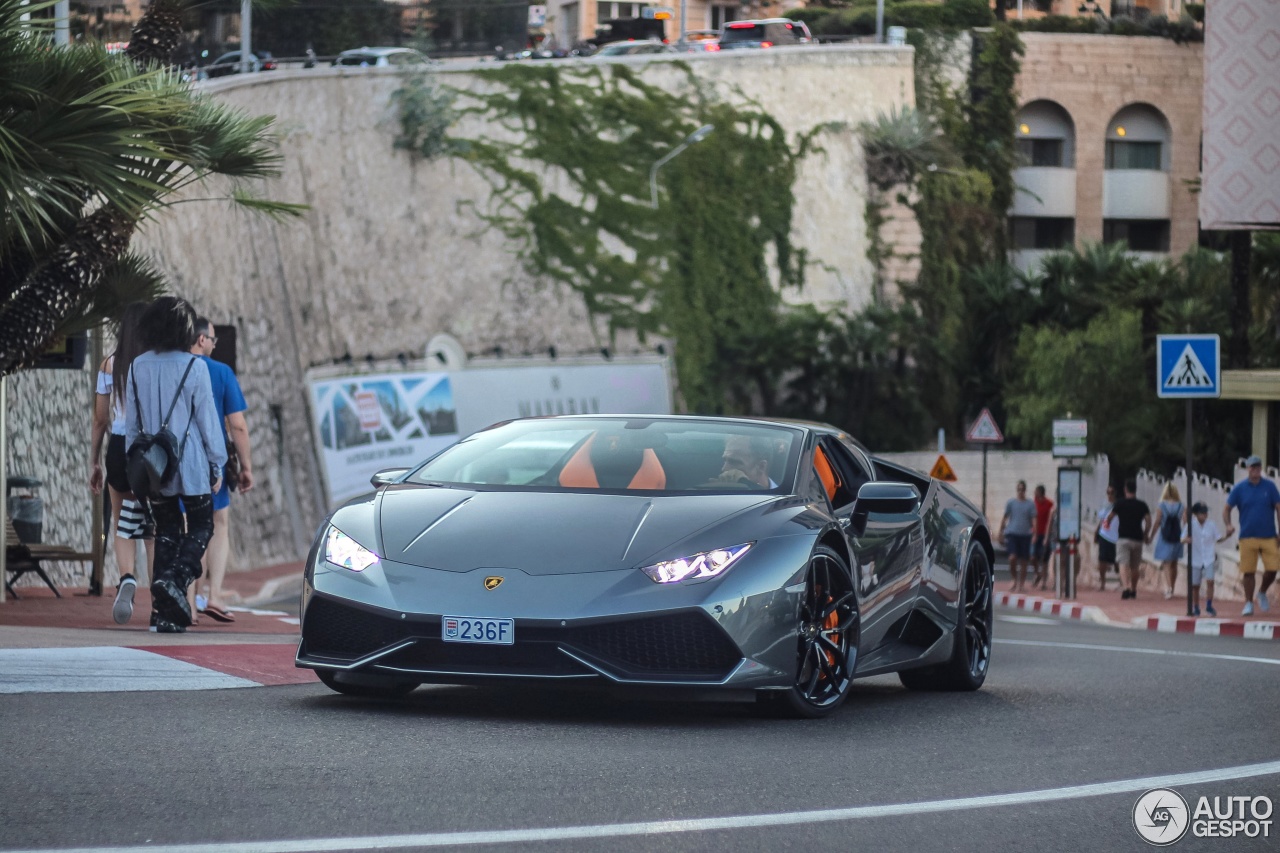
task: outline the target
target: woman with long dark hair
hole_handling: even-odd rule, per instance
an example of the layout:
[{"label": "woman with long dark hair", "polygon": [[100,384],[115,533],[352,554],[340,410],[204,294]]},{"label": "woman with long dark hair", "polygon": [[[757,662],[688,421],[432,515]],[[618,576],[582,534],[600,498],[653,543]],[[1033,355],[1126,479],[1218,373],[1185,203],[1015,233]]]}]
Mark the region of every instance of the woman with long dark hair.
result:
[{"label": "woman with long dark hair", "polygon": [[[141,538],[143,523],[141,507],[131,492],[126,475],[125,454],[126,421],[124,403],[126,378],[133,361],[144,349],[138,332],[141,319],[149,303],[135,302],[126,306],[116,331],[115,351],[101,363],[98,374],[91,445],[91,466],[90,487],[94,494],[101,493],[105,480],[110,500],[111,516],[108,534],[112,542],[119,574],[117,593],[113,607],[113,617],[118,624],[124,624],[131,618],[136,587],[136,539]],[[105,474],[101,462],[104,438],[107,444]],[[153,555],[152,542],[147,540],[148,559]]]},{"label": "woman with long dark hair", "polygon": [[141,318],[140,335],[145,351],[134,360],[125,388],[126,446],[131,447],[142,433],[156,435],[167,420],[167,428],[178,441],[180,459],[175,475],[147,500],[156,526],[155,576],[151,585],[156,631],[167,633],[183,632],[193,619],[187,596],[188,586],[202,574],[201,560],[213,532],[212,494],[219,489],[227,453],[212,394],[210,378],[206,365],[189,351],[196,339],[196,312],[185,299],[163,296],[150,305]]}]

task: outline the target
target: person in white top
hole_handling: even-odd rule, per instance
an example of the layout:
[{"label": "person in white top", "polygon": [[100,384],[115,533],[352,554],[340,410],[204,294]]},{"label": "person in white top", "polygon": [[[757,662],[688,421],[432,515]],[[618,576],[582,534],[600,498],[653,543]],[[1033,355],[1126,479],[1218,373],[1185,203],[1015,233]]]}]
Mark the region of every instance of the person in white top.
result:
[{"label": "person in white top", "polygon": [[1106,499],[1097,511],[1098,525],[1094,541],[1097,546],[1097,556],[1096,560],[1099,576],[1099,589],[1104,590],[1108,574],[1113,571],[1118,571],[1117,564],[1116,545],[1118,541],[1118,519],[1111,513],[1116,499],[1114,486],[1108,485],[1106,489]]},{"label": "person in white top", "polygon": [[[125,307],[116,335],[116,350],[100,365],[97,382],[90,454],[91,472],[89,484],[93,494],[100,494],[105,483],[108,489],[112,512],[108,535],[112,543],[119,574],[118,588],[113,607],[113,619],[119,624],[127,623],[132,616],[134,595],[136,588],[136,538],[142,538],[143,509],[130,490],[126,474],[124,393],[125,381],[133,361],[144,350],[139,333],[140,320],[149,303],[136,301]],[[146,538],[148,570],[154,555],[153,540]],[[101,461],[104,439],[107,439],[105,476]],[[92,594],[101,594],[101,578],[96,578],[97,588]]]},{"label": "person in white top", "polygon": [[1192,616],[1200,616],[1200,584],[1205,583],[1205,613],[1212,617],[1217,615],[1213,605],[1214,584],[1217,565],[1216,545],[1226,539],[1229,534],[1220,532],[1214,522],[1208,519],[1208,507],[1203,502],[1196,502],[1191,509],[1192,517],[1189,524],[1183,527],[1183,542],[1191,546]]}]

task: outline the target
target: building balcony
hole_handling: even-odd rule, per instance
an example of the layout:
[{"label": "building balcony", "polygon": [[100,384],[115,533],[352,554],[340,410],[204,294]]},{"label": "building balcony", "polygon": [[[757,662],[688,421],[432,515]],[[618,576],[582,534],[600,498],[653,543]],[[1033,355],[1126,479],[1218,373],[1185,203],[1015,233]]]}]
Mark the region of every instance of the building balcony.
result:
[{"label": "building balcony", "polygon": [[1016,249],[1009,252],[1009,262],[1011,266],[1020,271],[1030,274],[1035,274],[1039,272],[1042,261],[1048,256],[1060,250],[1044,249]]},{"label": "building balcony", "polygon": [[1013,177],[1015,188],[1014,202],[1010,211],[1010,216],[1074,218],[1076,214],[1076,169],[1053,167],[1022,167],[1014,170]]},{"label": "building balcony", "polygon": [[1170,218],[1171,198],[1171,186],[1169,174],[1162,171],[1139,169],[1113,169],[1104,172],[1103,196],[1103,219],[1150,220],[1166,220]]}]

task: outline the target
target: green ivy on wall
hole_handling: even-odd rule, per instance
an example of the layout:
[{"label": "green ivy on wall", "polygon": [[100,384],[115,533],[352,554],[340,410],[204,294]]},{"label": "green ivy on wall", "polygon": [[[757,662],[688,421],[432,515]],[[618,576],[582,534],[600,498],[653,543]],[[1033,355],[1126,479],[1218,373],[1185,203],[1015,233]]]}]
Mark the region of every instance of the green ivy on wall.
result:
[{"label": "green ivy on wall", "polygon": [[[790,242],[797,162],[811,144],[812,135],[790,143],[778,122],[756,106],[734,104],[705,95],[686,66],[676,64],[677,85],[666,88],[644,81],[627,65],[563,66],[515,64],[481,72],[475,90],[454,92],[460,127],[478,118],[486,131],[449,137],[445,152],[466,159],[487,179],[493,191],[491,199],[472,203],[480,217],[517,243],[525,269],[541,281],[557,282],[581,295],[592,316],[603,319],[609,336],[623,329],[674,339],[679,391],[689,411],[744,412],[757,408],[776,383],[775,354],[769,344],[784,308],[781,289],[802,286],[806,258]],[[650,204],[650,168],[698,127],[713,124],[715,131],[664,165],[657,176],[658,208]]]}]

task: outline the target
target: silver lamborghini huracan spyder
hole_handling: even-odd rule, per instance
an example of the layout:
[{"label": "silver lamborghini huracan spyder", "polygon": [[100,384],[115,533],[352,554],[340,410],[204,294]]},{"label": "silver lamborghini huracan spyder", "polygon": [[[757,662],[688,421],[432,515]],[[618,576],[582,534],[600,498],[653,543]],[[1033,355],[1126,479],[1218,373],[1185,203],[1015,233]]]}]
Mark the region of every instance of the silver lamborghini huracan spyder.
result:
[{"label": "silver lamborghini huracan spyder", "polygon": [[325,684],[344,694],[381,697],[404,695],[422,683],[500,683],[525,681],[647,686],[750,695],[785,713],[817,718],[841,705],[853,678],[896,671],[909,689],[974,690],[986,679],[991,647],[993,557],[990,534],[980,511],[946,484],[875,457],[839,429],[812,423],[685,416],[567,416],[510,421],[473,434],[413,469],[385,470],[372,478],[376,491],[339,507],[320,529],[306,564],[297,665],[314,669]]}]

